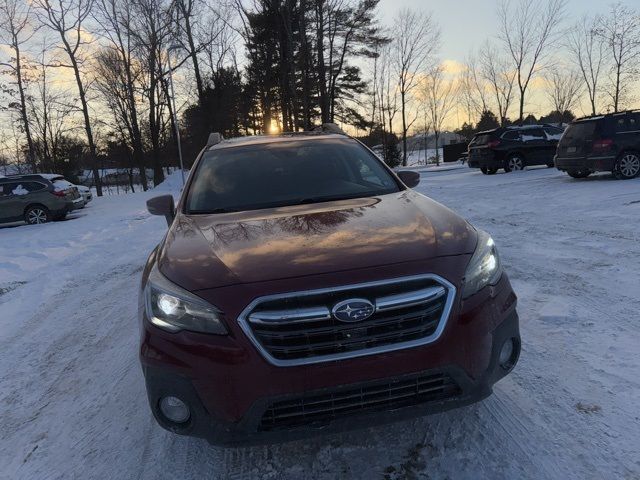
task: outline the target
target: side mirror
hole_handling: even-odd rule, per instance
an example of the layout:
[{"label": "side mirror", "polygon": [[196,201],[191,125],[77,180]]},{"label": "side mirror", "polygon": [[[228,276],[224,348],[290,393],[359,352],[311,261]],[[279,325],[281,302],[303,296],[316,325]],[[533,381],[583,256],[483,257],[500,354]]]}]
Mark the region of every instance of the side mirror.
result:
[{"label": "side mirror", "polygon": [[413,171],[404,170],[397,172],[397,174],[401,181],[409,188],[413,188],[417,186],[420,182],[420,173]]},{"label": "side mirror", "polygon": [[150,199],[146,202],[148,211],[153,215],[163,215],[167,221],[167,225],[171,225],[172,222],[175,216],[175,207],[174,200],[172,195],[164,195],[156,197]]}]

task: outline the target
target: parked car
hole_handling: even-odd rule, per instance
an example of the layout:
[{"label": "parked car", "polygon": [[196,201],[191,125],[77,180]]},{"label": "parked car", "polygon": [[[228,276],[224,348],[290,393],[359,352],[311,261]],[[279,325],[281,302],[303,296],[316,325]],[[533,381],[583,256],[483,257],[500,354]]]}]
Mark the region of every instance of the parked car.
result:
[{"label": "parked car", "polygon": [[558,169],[567,173],[574,178],[584,178],[595,172],[611,172],[619,179],[630,179],[640,176],[640,110],[624,112],[584,118],[571,123],[568,127],[558,146],[555,164]]},{"label": "parked car", "polygon": [[79,186],[72,183],[66,180],[64,176],[57,174],[38,174],[41,176],[51,181],[57,189],[61,190],[74,189],[78,191],[79,195],[74,201],[76,209],[84,208],[86,204],[90,199],[91,201],[92,196],[89,189],[89,199],[87,200],[81,188],[84,190],[88,190],[88,188],[83,186]]},{"label": "parked car", "polygon": [[153,250],[143,271],[139,307],[141,331],[140,356],[151,410],[161,426],[175,433],[207,438],[213,444],[248,444],[298,438],[317,432],[348,429],[451,409],[482,400],[491,394],[493,384],[511,371],[519,358],[520,338],[515,296],[491,237],[440,204],[412,190],[419,182],[419,173],[407,171],[394,172],[361,143],[333,128],[319,132],[223,140],[214,133],[195,163],[177,206],[170,194],[148,200],[149,213],[165,216],[169,229],[160,245]]},{"label": "parked car", "polygon": [[551,125],[528,125],[526,126],[511,126],[480,132],[474,136],[468,147],[468,163],[470,168],[480,168],[483,174],[495,174],[501,167],[506,172],[523,169],[527,166],[540,165],[554,166],[553,160],[558,142],[562,135],[564,129]]},{"label": "parked car", "polygon": [[83,185],[75,185],[78,189],[79,193],[80,193],[84,200],[85,205],[89,203],[93,198],[93,196],[90,188]]},{"label": "parked car", "polygon": [[0,178],[0,223],[24,221],[29,224],[45,223],[54,220],[62,220],[71,211],[76,208],[75,201],[79,193],[70,189],[60,190],[50,181],[39,175],[16,175]]}]

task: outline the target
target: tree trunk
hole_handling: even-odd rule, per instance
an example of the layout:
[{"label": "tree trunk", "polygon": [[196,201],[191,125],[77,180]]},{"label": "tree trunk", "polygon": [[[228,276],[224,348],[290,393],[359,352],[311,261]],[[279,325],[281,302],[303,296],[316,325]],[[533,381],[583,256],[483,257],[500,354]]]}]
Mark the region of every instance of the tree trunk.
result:
[{"label": "tree trunk", "polygon": [[402,115],[402,132],[403,152],[403,156],[402,165],[407,167],[407,134],[406,111],[406,92],[402,88],[401,95],[401,99],[402,107],[401,105]]},{"label": "tree trunk", "polygon": [[302,126],[304,130],[311,130],[311,108],[310,103],[311,97],[310,78],[310,53],[306,19],[307,5],[306,0],[301,0],[300,9],[300,27],[301,49],[300,55],[302,64],[301,66],[302,84]]},{"label": "tree trunk", "polygon": [[197,55],[197,51],[193,37],[192,28],[190,22],[190,12],[187,12],[184,4],[184,0],[180,0],[179,4],[182,11],[185,23],[185,33],[187,37],[187,41],[189,46],[189,52],[193,65],[199,104],[202,105],[204,96],[204,86],[199,65],[199,61]]},{"label": "tree trunk", "polygon": [[65,49],[71,61],[78,90],[84,121],[84,126],[90,152],[90,159],[92,167],[93,178],[96,189],[97,196],[102,196],[102,186],[97,164],[97,151],[93,136],[85,90],[82,81],[77,60],[73,51],[65,36],[61,33]]},{"label": "tree trunk", "polygon": [[316,35],[317,39],[317,60],[318,78],[320,98],[320,104],[322,123],[326,123],[330,122],[330,105],[328,93],[326,68],[324,54],[324,0],[316,0],[316,7],[317,29]]},{"label": "tree trunk", "polygon": [[524,119],[524,105],[525,91],[521,89],[520,91],[519,112],[519,123],[522,124]]},{"label": "tree trunk", "polygon": [[25,135],[27,139],[28,150],[27,159],[33,170],[33,174],[37,172],[36,160],[33,139],[31,133],[27,112],[26,99],[22,76],[22,68],[18,40],[14,34],[13,40],[16,59],[16,71],[17,81],[20,99],[20,109],[21,117],[25,132]]}]

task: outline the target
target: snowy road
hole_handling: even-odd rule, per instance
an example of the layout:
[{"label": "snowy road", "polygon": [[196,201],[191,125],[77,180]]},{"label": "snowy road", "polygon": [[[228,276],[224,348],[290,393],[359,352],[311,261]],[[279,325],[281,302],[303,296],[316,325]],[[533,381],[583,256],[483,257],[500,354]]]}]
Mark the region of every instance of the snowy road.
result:
[{"label": "snowy road", "polygon": [[477,405],[429,417],[369,430],[268,447],[225,450],[211,447],[204,441],[170,435],[155,424],[147,407],[142,376],[137,360],[136,290],[143,261],[164,232],[163,219],[147,215],[143,204],[151,193],[97,199],[67,222],[0,229],[0,479],[110,478],[331,479],[339,478],[428,479],[526,478],[545,479],[639,479],[640,471],[640,180],[616,181],[604,174],[578,182],[550,168],[489,177],[465,169],[425,173],[419,190],[449,206],[495,237],[518,296],[524,350],[515,372],[496,385],[494,395]]}]

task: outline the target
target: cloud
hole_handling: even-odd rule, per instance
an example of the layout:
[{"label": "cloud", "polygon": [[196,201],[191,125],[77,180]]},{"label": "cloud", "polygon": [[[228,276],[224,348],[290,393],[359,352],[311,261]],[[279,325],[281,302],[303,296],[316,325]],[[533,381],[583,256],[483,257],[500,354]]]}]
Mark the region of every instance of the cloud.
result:
[{"label": "cloud", "polygon": [[458,75],[463,72],[466,68],[464,64],[456,60],[449,59],[445,59],[441,64],[444,70],[447,74],[454,75]]}]

